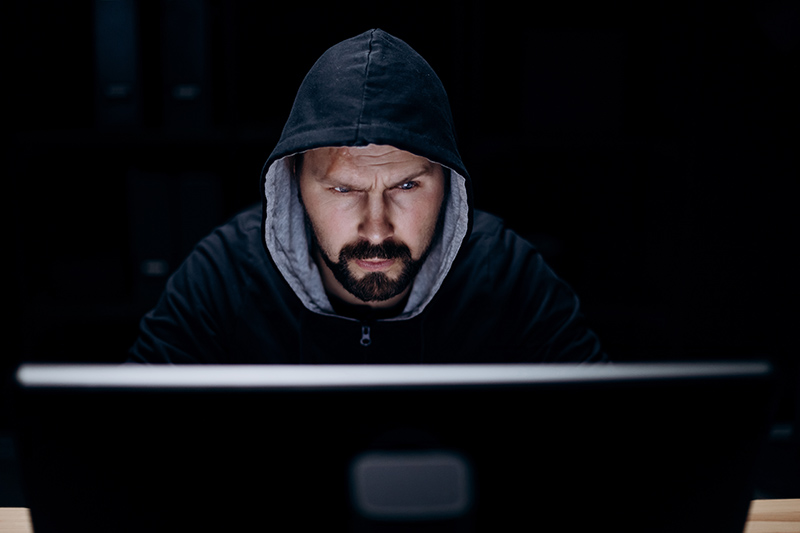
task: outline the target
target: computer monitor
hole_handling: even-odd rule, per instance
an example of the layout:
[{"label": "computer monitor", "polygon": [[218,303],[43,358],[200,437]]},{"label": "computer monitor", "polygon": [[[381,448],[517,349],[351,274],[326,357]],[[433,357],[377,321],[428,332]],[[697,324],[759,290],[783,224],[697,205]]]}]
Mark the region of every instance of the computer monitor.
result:
[{"label": "computer monitor", "polygon": [[771,365],[761,362],[565,365],[266,366],[24,365],[17,370],[20,453],[24,488],[36,533],[75,531],[376,531],[682,531],[742,531],[752,493],[754,462],[768,428],[771,399]]}]

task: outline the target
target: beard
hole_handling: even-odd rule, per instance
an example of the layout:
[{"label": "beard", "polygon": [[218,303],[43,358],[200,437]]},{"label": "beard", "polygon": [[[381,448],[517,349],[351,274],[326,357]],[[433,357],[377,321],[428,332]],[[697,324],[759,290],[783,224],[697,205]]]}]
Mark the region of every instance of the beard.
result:
[{"label": "beard", "polygon": [[[432,246],[433,239],[419,259],[414,261],[407,245],[390,240],[377,244],[362,241],[344,246],[340,252],[337,261],[333,261],[324,249],[316,244],[321,256],[337,281],[351,294],[360,300],[366,302],[378,302],[388,300],[400,294],[408,288],[421,268]],[[401,271],[399,275],[393,278],[382,272],[370,272],[365,274],[360,278],[356,278],[349,266],[350,262],[358,259],[365,260],[370,259],[395,260],[401,263]]]},{"label": "beard", "polygon": [[[335,261],[320,244],[317,232],[303,205],[304,217],[307,231],[313,250],[317,250],[337,281],[352,295],[364,302],[379,302],[388,300],[400,294],[409,287],[421,268],[442,232],[444,208],[441,208],[435,228],[428,244],[418,260],[414,260],[408,245],[389,239],[379,244],[372,244],[365,240],[343,246]],[[382,272],[368,272],[359,279],[350,271],[349,262],[359,259],[363,260],[374,259],[393,259],[401,263],[401,273],[393,278]]]}]

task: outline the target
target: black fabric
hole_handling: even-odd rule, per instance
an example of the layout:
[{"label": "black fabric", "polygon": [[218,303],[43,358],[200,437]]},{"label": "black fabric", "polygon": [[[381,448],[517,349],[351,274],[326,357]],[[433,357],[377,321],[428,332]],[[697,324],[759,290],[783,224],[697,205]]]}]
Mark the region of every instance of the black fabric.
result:
[{"label": "black fabric", "polygon": [[[575,293],[547,267],[540,254],[526,241],[505,227],[499,218],[476,210],[474,231],[435,298],[422,314],[409,320],[361,320],[313,313],[303,306],[269,260],[260,239],[260,209],[248,209],[204,239],[169,281],[160,302],[141,322],[141,334],[131,350],[131,361],[158,363],[266,363],[283,364],[306,363],[477,363],[500,362],[570,362],[599,361],[605,358],[596,335],[584,326]],[[366,326],[371,344],[361,345]]]},{"label": "black fabric", "polygon": [[425,157],[455,170],[464,177],[468,176],[457,148],[455,131],[447,94],[439,78],[426,61],[405,42],[377,28],[340,43],[327,50],[313,66],[300,86],[291,112],[278,143],[264,168],[281,157],[312,148],[328,146],[364,146],[370,144],[388,144]]}]

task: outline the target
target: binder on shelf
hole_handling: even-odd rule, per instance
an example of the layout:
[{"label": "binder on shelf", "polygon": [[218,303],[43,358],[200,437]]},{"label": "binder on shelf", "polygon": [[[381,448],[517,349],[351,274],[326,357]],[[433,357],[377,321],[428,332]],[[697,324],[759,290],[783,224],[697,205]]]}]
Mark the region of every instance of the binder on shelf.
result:
[{"label": "binder on shelf", "polygon": [[95,105],[95,123],[101,127],[131,127],[140,125],[142,118],[142,90],[140,76],[139,24],[135,0],[94,0],[93,6],[94,14]]},{"label": "binder on shelf", "polygon": [[148,172],[131,169],[127,177],[127,190],[131,251],[134,274],[134,300],[146,308],[156,303],[170,274],[179,266],[197,243],[223,221],[222,190],[220,178],[210,173],[184,172],[177,174],[161,172]]},{"label": "binder on shelf", "polygon": [[209,127],[211,120],[211,100],[209,63],[210,57],[208,22],[208,6],[204,0],[164,0],[162,7],[162,69],[163,91],[163,114],[164,126],[169,129],[192,129]]},{"label": "binder on shelf", "polygon": [[174,228],[169,176],[158,173],[150,173],[130,170],[127,177],[127,193],[131,254],[133,265],[133,289],[134,301],[144,307],[150,307],[156,302],[164,287],[167,277],[174,266],[172,263],[173,257],[172,235]]}]

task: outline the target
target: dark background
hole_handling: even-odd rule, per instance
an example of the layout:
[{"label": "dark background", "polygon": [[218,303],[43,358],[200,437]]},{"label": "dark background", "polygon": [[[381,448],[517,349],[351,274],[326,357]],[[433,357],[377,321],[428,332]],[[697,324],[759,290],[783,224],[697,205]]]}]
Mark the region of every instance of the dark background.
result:
[{"label": "dark background", "polygon": [[153,305],[166,278],[201,236],[259,198],[259,171],[278,138],[302,78],[326,47],[377,26],[407,41],[432,64],[450,94],[463,159],[475,182],[477,206],[498,214],[538,245],[551,265],[581,296],[587,317],[612,356],[619,361],[772,358],[781,373],[779,420],[790,423],[798,417],[796,245],[797,124],[799,13],[797,2],[660,1],[576,2],[403,1],[297,2],[170,0],[16,1],[2,4],[4,131],[2,169],[7,187],[3,200],[8,314],[2,359],[4,382],[20,361],[120,362],[136,336],[139,317]]}]

